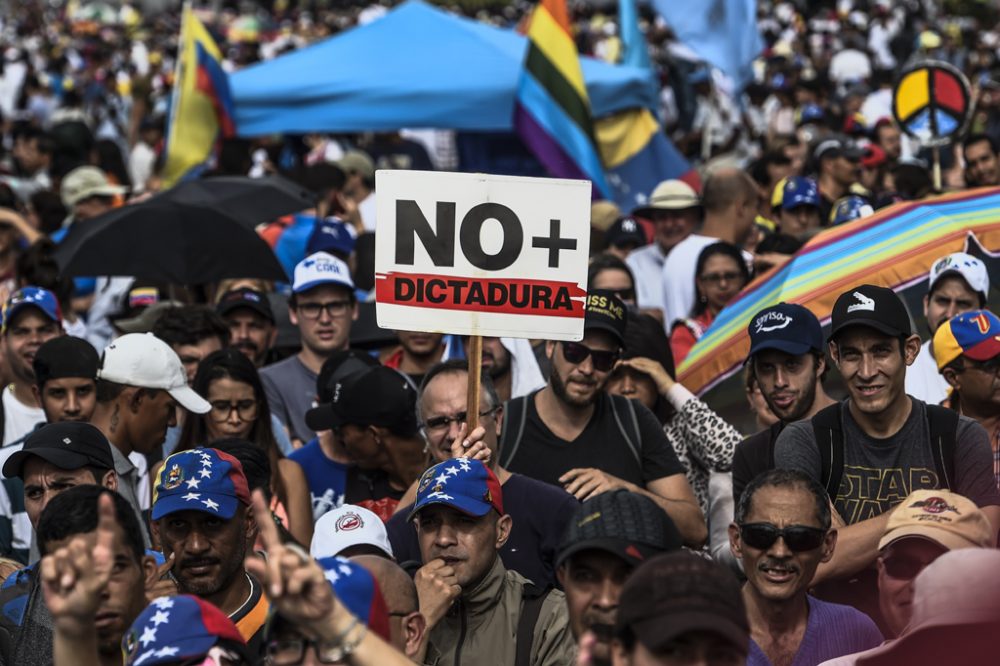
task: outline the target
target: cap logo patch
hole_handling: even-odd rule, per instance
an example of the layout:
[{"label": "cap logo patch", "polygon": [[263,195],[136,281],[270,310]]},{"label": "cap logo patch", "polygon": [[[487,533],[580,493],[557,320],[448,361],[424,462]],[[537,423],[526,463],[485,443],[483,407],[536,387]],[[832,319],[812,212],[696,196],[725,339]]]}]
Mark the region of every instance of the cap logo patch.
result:
[{"label": "cap logo patch", "polygon": [[180,487],[183,481],[183,471],[179,465],[175,463],[168,472],[167,477],[163,483],[163,488],[166,490],[172,490]]},{"label": "cap logo patch", "polygon": [[755,333],[766,333],[784,329],[793,322],[793,318],[780,312],[767,312],[760,316],[755,322]]},{"label": "cap logo patch", "polygon": [[980,313],[972,320],[977,324],[980,334],[985,334],[989,331],[990,323],[985,314]]},{"label": "cap logo patch", "polygon": [[336,521],[335,526],[335,530],[339,532],[342,531],[351,531],[363,528],[364,526],[364,522],[361,516],[354,512],[347,512]]},{"label": "cap logo patch", "polygon": [[915,502],[909,508],[921,508],[925,513],[934,514],[940,514],[946,511],[961,515],[956,507],[947,503],[943,498],[937,497],[931,497],[927,499]]},{"label": "cap logo patch", "polygon": [[68,437],[67,437],[62,440],[64,444],[66,444],[68,445],[72,443],[72,440]]},{"label": "cap logo patch", "polygon": [[875,312],[875,300],[856,290],[853,295],[857,300],[858,302],[847,307],[847,312],[850,313],[861,310],[863,310]]},{"label": "cap logo patch", "polygon": [[634,545],[630,544],[625,550],[625,553],[634,558],[640,560],[644,560],[644,557],[642,555]]}]

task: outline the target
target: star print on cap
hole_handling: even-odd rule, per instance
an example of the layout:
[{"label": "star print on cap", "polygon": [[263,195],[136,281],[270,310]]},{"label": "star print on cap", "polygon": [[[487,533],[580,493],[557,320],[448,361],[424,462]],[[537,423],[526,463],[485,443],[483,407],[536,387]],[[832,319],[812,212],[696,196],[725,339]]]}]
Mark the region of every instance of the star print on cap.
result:
[{"label": "star print on cap", "polygon": [[456,458],[438,464],[426,470],[419,480],[416,500],[407,520],[410,520],[423,508],[431,504],[443,504],[466,514],[478,517],[486,515],[491,509],[495,509],[500,515],[504,515],[501,486],[497,478],[491,470],[478,460],[466,458]]},{"label": "star print on cap", "polygon": [[345,558],[336,556],[318,559],[317,562],[324,571],[324,576],[330,583],[337,599],[369,628],[386,640],[390,640],[388,609],[377,582],[372,574],[362,566]]},{"label": "star print on cap", "polygon": [[153,495],[152,520],[158,520],[167,515],[178,511],[195,510],[229,519],[235,514],[240,504],[250,505],[250,498],[247,481],[239,461],[230,455],[208,447],[175,453],[166,459],[157,477]]},{"label": "star print on cap", "polygon": [[191,595],[157,598],[138,616],[122,640],[123,655],[126,666],[152,666],[178,663],[185,660],[205,656],[211,648],[225,640],[225,646],[238,652],[251,663],[244,640],[233,622],[220,610],[211,604]]}]

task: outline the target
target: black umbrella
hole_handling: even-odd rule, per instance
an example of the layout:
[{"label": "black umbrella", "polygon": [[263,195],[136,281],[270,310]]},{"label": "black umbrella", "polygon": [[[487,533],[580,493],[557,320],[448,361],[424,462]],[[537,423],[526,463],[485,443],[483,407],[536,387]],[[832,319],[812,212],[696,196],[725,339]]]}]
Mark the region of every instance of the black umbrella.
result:
[{"label": "black umbrella", "polygon": [[253,277],[284,281],[288,279],[268,244],[253,231],[253,225],[313,206],[311,195],[305,190],[278,178],[255,179],[222,177],[189,182],[138,203],[121,207],[98,217],[75,224],[54,253],[63,276],[126,275],[178,284],[202,284],[235,277]]}]

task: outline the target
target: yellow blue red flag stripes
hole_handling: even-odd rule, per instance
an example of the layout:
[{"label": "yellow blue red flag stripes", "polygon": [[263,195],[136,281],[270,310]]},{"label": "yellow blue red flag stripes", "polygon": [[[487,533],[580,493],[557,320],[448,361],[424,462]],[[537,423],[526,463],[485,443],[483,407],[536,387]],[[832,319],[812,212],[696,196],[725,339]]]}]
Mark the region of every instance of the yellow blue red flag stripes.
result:
[{"label": "yellow blue red flag stripes", "polygon": [[173,93],[166,145],[166,154],[163,178],[167,186],[172,185],[205,163],[211,155],[218,137],[229,137],[235,135],[233,104],[226,73],[221,66],[222,55],[208,31],[193,13],[189,5],[184,5],[178,59],[178,72]]},{"label": "yellow blue red flag stripes", "polygon": [[612,199],[612,192],[605,178],[604,167],[597,149],[589,102],[577,51],[570,30],[565,0],[543,0],[532,14],[528,31],[528,49],[515,107],[514,126],[521,139],[553,176],[591,180],[597,198]]}]

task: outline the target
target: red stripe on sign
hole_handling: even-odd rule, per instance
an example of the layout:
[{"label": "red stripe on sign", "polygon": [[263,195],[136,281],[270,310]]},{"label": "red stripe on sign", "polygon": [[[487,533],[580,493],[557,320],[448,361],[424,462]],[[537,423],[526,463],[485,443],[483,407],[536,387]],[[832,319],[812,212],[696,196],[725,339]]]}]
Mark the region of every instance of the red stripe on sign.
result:
[{"label": "red stripe on sign", "polygon": [[457,310],[488,313],[532,315],[583,318],[586,292],[575,283],[567,282],[504,278],[500,279],[485,279],[427,274],[389,273],[376,275],[376,302],[433,309]]}]

